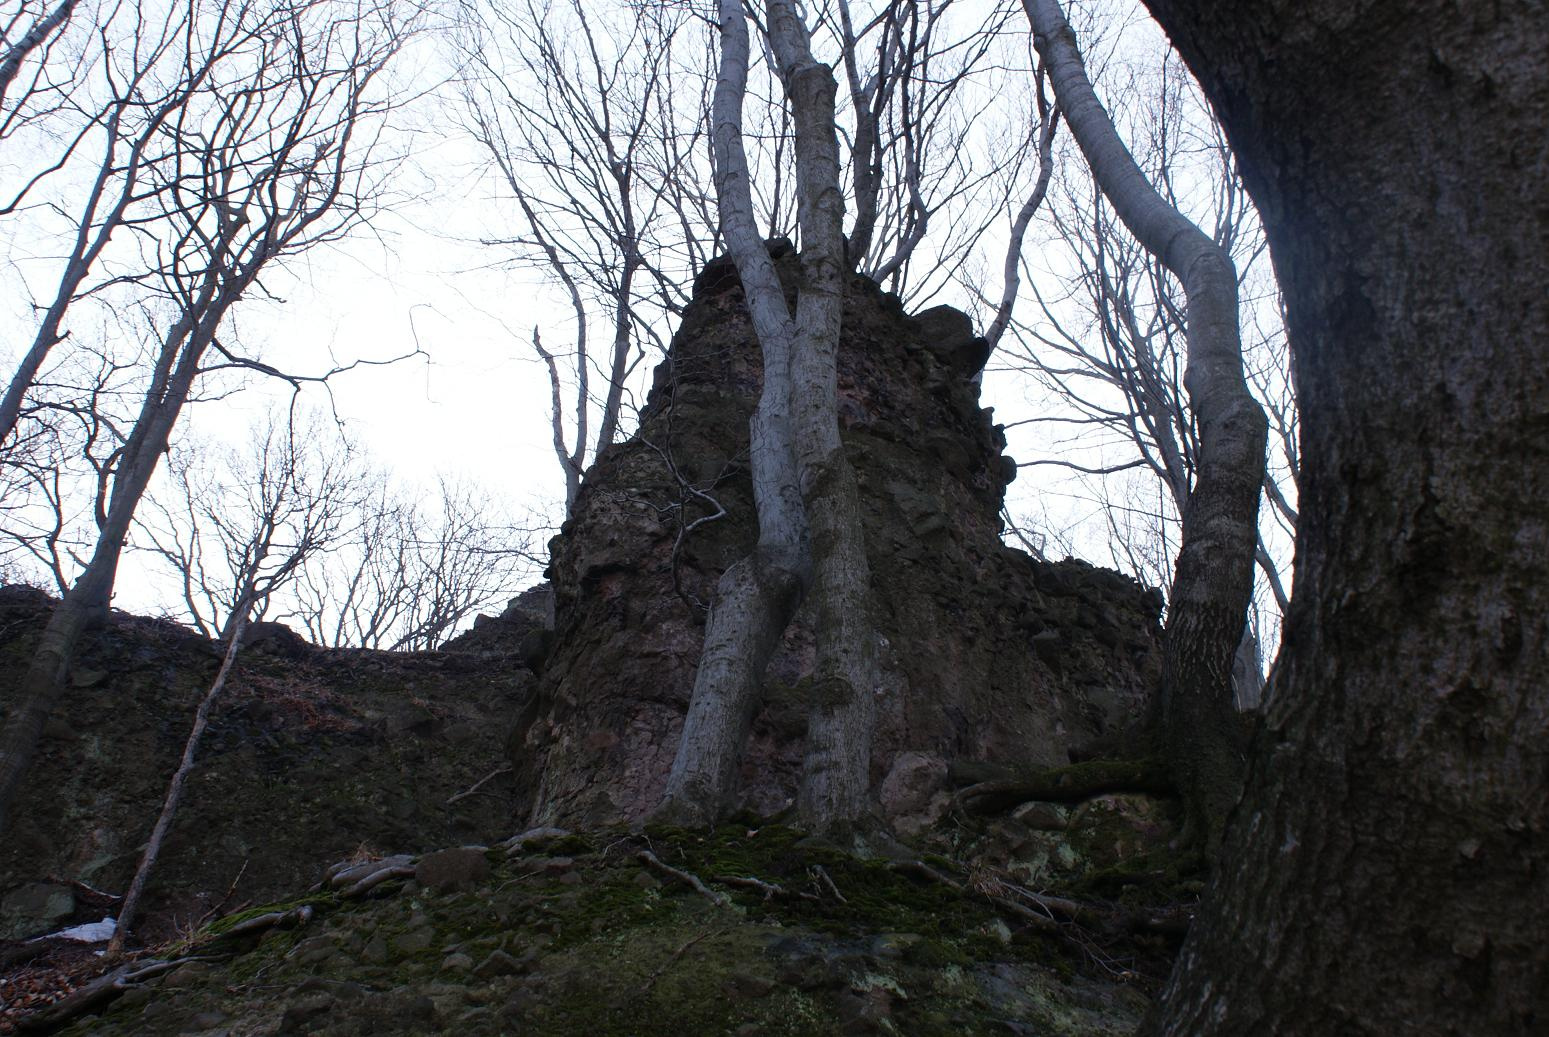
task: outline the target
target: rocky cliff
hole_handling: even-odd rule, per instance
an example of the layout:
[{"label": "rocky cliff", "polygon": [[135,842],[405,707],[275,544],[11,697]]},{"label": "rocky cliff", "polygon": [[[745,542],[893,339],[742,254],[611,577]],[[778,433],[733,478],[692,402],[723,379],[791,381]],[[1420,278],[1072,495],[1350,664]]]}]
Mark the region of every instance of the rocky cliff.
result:
[{"label": "rocky cliff", "polygon": [[[510,826],[509,777],[502,772],[473,795],[453,798],[502,766],[502,734],[530,692],[531,676],[510,650],[416,653],[319,649],[275,623],[257,627],[207,731],[178,819],[157,867],[140,936],[150,941],[245,901],[270,899],[313,880],[318,860],[384,849],[412,850],[495,837]],[[73,672],[69,694],[50,722],[0,853],[0,942],[115,913],[114,901],[91,890],[121,893],[129,882],[184,745],[194,709],[220,664],[220,647],[173,623],[118,614],[91,638]],[[0,588],[0,711],[10,702],[9,676],[20,674],[53,602],[28,588]],[[511,619],[505,641],[518,643],[523,632]]]},{"label": "rocky cliff", "polygon": [[[999,538],[1003,491],[1017,471],[990,411],[979,408],[976,378],[987,352],[964,315],[943,306],[912,316],[873,283],[857,277],[848,288],[840,358],[840,405],[844,442],[859,475],[882,647],[873,776],[885,815],[906,832],[938,817],[947,800],[948,770],[957,760],[1032,767],[1064,764],[1142,724],[1156,677],[1159,597],[1122,576],[1075,561],[1047,563],[1004,545]],[[757,533],[747,465],[747,421],[760,387],[760,360],[735,271],[724,259],[703,270],[666,362],[659,367],[636,436],[605,451],[590,471],[571,518],[551,546],[556,628],[535,698],[511,740],[520,805],[533,822],[587,825],[640,818],[655,805],[670,767],[701,646],[706,603],[721,572],[752,545]],[[741,778],[746,806],[771,815],[789,804],[797,782],[805,720],[803,685],[813,653],[810,620],[799,615],[772,665]],[[780,259],[788,284],[800,275],[793,256]]]}]

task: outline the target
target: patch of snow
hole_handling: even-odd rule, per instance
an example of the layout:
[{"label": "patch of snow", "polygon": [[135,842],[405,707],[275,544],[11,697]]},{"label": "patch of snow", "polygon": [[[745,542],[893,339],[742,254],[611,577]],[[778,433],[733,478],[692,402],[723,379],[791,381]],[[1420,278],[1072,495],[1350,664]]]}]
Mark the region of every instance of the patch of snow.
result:
[{"label": "patch of snow", "polygon": [[94,923],[86,923],[35,938],[27,942],[35,942],[47,939],[62,939],[84,943],[94,943],[108,941],[113,935],[116,928],[116,920],[112,917],[105,917],[102,921]]}]

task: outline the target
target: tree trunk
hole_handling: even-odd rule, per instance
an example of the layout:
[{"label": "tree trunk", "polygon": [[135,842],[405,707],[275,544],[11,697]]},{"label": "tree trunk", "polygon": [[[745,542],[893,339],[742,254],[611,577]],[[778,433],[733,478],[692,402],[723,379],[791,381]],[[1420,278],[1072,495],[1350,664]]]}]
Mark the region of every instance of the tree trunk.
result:
[{"label": "tree trunk", "polygon": [[[7,715],[0,736],[0,835],[7,831],[10,810],[39,743],[45,723],[63,692],[79,638],[90,626],[106,617],[119,563],[133,517],[197,375],[201,359],[221,319],[218,312],[197,323],[181,322],[169,334],[157,376],[123,449],[110,500],[90,562],[52,612],[27,671],[16,691],[17,707]],[[170,369],[166,358],[182,349],[175,369]]]},{"label": "tree trunk", "polygon": [[1549,522],[1549,67],[1544,63],[1545,5],[1518,0],[1487,4],[1329,0],[1244,4],[1215,0],[1147,0],[1216,105],[1265,222],[1285,298],[1302,425],[1303,460],[1294,597],[1243,802],[1227,837],[1228,860],[1191,931],[1152,1034],[1541,1034],[1549,1011]]},{"label": "tree trunk", "polygon": [[214,705],[223,690],[238,655],[246,629],[249,605],[244,599],[229,625],[226,650],[219,671],[197,709],[180,762],[170,781],[163,806],[149,838],[134,876],[121,904],[116,926],[106,952],[111,956],[120,953],[138,914],[139,904],[166,837],[176,816],[186,781],[194,766],[196,755]]},{"label": "tree trunk", "polygon": [[726,571],[717,587],[689,708],[657,819],[683,824],[713,824],[732,800],[739,761],[758,702],[765,667],[812,577],[805,514],[798,484],[791,415],[792,325],[782,286],[754,218],[747,161],[741,138],[741,117],[750,50],[745,16],[738,0],[720,0],[721,54],[713,111],[718,200],[727,244],[742,281],[747,309],[763,355],[762,391],[750,424],[750,458],[760,537],[754,553]]},{"label": "tree trunk", "polygon": [[1103,192],[1132,234],[1178,278],[1186,293],[1188,358],[1183,380],[1200,434],[1195,486],[1181,505],[1181,543],[1175,569],[1163,646],[1162,718],[1170,766],[1207,851],[1214,851],[1241,788],[1244,746],[1233,704],[1232,670],[1252,598],[1259,498],[1264,476],[1268,421],[1245,381],[1239,327],[1236,271],[1228,254],[1160,195],[1137,166],[1092,89],[1071,31],[1057,0],[1024,0],[1039,52],[1068,125]]},{"label": "tree trunk", "polygon": [[857,480],[839,435],[837,361],[846,270],[842,229],[844,210],[834,109],[837,84],[829,67],[814,60],[807,31],[798,8],[786,0],[772,0],[768,5],[770,38],[793,115],[803,276],[797,311],[793,369],[794,437],[801,489],[811,534],[815,574],[811,593],[815,608],[816,660],[797,815],[813,828],[824,829],[858,820],[868,812],[870,749],[874,726],[877,679],[876,638]]},{"label": "tree trunk", "polygon": [[877,682],[875,633],[856,479],[840,443],[837,412],[837,356],[845,277],[842,231],[843,209],[834,114],[835,83],[831,70],[813,59],[802,17],[790,3],[770,0],[768,28],[795,125],[798,211],[803,237],[803,277],[794,321],[765,244],[757,236],[739,125],[749,48],[741,3],[722,0],[722,62],[715,103],[718,192],[727,243],[743,283],[745,298],[764,356],[763,386],[752,424],[751,452],[760,534],[754,555],[728,570],[718,587],[688,715],[658,818],[701,823],[714,820],[728,803],[767,661],[808,586],[817,609],[817,655],[798,809],[804,823],[823,830],[859,820],[869,808],[869,767]]}]

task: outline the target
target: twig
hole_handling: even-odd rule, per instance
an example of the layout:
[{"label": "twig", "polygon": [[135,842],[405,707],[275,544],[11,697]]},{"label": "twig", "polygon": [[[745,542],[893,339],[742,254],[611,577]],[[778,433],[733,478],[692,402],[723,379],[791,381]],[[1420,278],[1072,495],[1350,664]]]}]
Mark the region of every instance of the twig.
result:
[{"label": "twig", "polygon": [[776,897],[794,897],[811,901],[820,901],[819,897],[803,891],[791,891],[778,884],[769,882],[750,876],[745,877],[731,876],[715,876],[713,881],[734,887],[752,890],[761,894],[766,901]]},{"label": "twig", "polygon": [[941,884],[961,895],[975,894],[982,897],[995,906],[1013,915],[1030,926],[1041,931],[1059,932],[1059,925],[1052,917],[1039,913],[1028,906],[991,893],[975,889],[948,876],[919,859],[890,863],[890,869],[904,873],[912,873]]},{"label": "twig", "polygon": [[640,993],[641,997],[649,995],[655,984],[689,949],[708,938],[722,934],[727,931],[722,928],[714,930],[706,930],[691,938],[676,949],[658,968],[654,970],[642,987]]},{"label": "twig", "polygon": [[512,771],[512,765],[506,764],[493,771],[467,789],[450,797],[445,804],[449,806],[478,792],[481,787],[496,777]]},{"label": "twig", "polygon": [[17,1028],[23,1032],[50,1031],[118,996],[141,981],[169,971],[189,961],[204,959],[185,957],[162,961],[153,961],[137,967],[129,964],[120,965],[43,1009],[20,1020]]},{"label": "twig", "polygon": [[72,879],[64,879],[53,876],[48,876],[46,881],[52,884],[69,886],[89,899],[96,900],[106,903],[116,903],[123,899],[123,895],[117,895],[98,890],[81,881]]},{"label": "twig", "polygon": [[192,928],[197,929],[202,926],[224,909],[226,905],[230,900],[247,869],[250,859],[245,858],[241,867],[226,892],[218,902],[213,905],[193,924]]},{"label": "twig", "polygon": [[730,907],[730,901],[725,895],[708,888],[697,876],[673,867],[660,860],[655,854],[648,850],[642,850],[637,853],[636,858],[654,870],[679,882],[689,886],[719,907]]},{"label": "twig", "polygon": [[964,891],[964,885],[922,861],[916,859],[892,862],[888,865],[889,869],[902,873],[912,873],[946,886],[959,894]]},{"label": "twig", "polygon": [[820,887],[824,889],[841,904],[847,904],[848,902],[826,871],[821,865],[812,865],[812,872],[819,881]]}]

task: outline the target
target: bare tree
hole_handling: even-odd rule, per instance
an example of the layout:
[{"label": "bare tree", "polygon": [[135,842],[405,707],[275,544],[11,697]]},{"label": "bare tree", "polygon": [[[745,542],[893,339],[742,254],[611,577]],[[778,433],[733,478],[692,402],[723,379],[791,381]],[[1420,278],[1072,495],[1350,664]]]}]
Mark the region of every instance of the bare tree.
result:
[{"label": "bare tree", "polygon": [[294,411],[271,414],[263,427],[256,429],[247,451],[218,455],[195,448],[173,463],[174,503],[162,502],[158,509],[169,522],[158,532],[141,521],[157,551],[179,571],[190,616],[207,636],[215,625],[225,649],[219,671],[197,708],[179,763],[170,780],[164,802],[120,907],[108,954],[119,953],[136,920],[142,898],[167,834],[171,830],[207,724],[234,668],[248,627],[263,617],[277,594],[294,581],[315,556],[329,550],[346,531],[353,496],[347,452],[320,447],[315,428],[296,427]]},{"label": "bare tree", "polygon": [[357,524],[337,548],[302,575],[284,609],[299,620],[311,639],[326,646],[420,651],[438,648],[468,617],[511,594],[537,565],[532,541],[535,531],[503,519],[490,499],[473,486],[442,479],[431,497],[396,491],[380,472],[368,480],[355,505]]},{"label": "bare tree", "polygon": [[151,273],[125,276],[123,290],[140,292],[160,320],[160,339],[138,416],[102,475],[97,517],[99,535],[90,560],[51,616],[0,738],[0,830],[32,756],[45,719],[61,694],[79,636],[89,623],[105,614],[131,520],[209,352],[237,360],[219,337],[224,320],[272,262],[346,234],[368,217],[380,174],[373,135],[394,102],[373,84],[413,29],[391,4],[315,0],[281,7],[231,2],[198,6],[190,38],[220,40],[239,30],[245,38],[242,74],[206,80],[205,88],[162,126],[157,159],[147,165],[159,212],[129,225]]},{"label": "bare tree", "polygon": [[[559,358],[535,327],[531,344],[548,369],[553,395],[551,420],[555,453],[565,475],[567,511],[573,505],[588,460],[616,439],[623,419],[626,386],[650,344],[663,349],[662,324],[686,303],[685,287],[715,241],[715,224],[705,194],[695,187],[704,171],[700,145],[707,136],[700,107],[686,110],[681,72],[676,68],[690,21],[686,10],[655,4],[628,5],[599,18],[579,0],[559,4],[507,0],[461,5],[461,50],[472,71],[461,82],[465,125],[517,206],[520,231],[505,237],[489,236],[484,243],[508,248],[516,265],[535,268],[560,286],[573,316],[573,343],[568,352],[570,401]],[[607,345],[594,351],[590,333],[603,330]],[[704,76],[687,98],[702,99]],[[595,439],[589,431],[594,409],[598,411]]]},{"label": "bare tree", "polygon": [[198,442],[175,444],[169,452],[162,490],[152,489],[136,522],[136,545],[160,557],[177,580],[188,619],[206,636],[228,642],[234,625],[244,612],[252,619],[263,618],[281,590],[299,578],[301,569],[351,536],[365,473],[348,441],[327,434],[316,419],[298,419],[293,405],[271,411],[241,446],[218,448]]},{"label": "bare tree", "polygon": [[211,78],[241,73],[226,66],[241,65],[261,26],[236,18],[223,18],[206,27],[194,6],[164,10],[137,2],[118,19],[99,26],[105,94],[88,118],[89,127],[100,126],[101,150],[94,171],[76,205],[63,262],[51,297],[37,305],[41,315],[31,343],[0,400],[0,447],[12,437],[26,397],[50,352],[66,338],[65,324],[72,305],[89,289],[86,285],[110,241],[132,227],[141,234],[155,234],[154,222],[171,216],[159,194],[172,188],[153,173],[166,159],[170,123],[189,105],[208,95]]},{"label": "bare tree", "polygon": [[1213,853],[1242,785],[1244,745],[1232,706],[1231,674],[1252,595],[1255,555],[1258,542],[1257,511],[1264,480],[1267,420],[1246,386],[1239,329],[1237,276],[1229,253],[1160,196],[1137,165],[1091,87],[1072,31],[1057,0],[1023,0],[1065,119],[1106,197],[1136,238],[1181,281],[1187,301],[1185,383],[1199,431],[1195,484],[1182,509],[1182,531],[1163,646],[1163,717],[1169,762],[1207,849]]},{"label": "bare tree", "polygon": [[869,573],[862,536],[857,481],[838,437],[837,364],[840,314],[847,271],[843,248],[843,200],[834,107],[837,85],[830,69],[813,58],[807,26],[794,4],[773,0],[767,5],[767,33],[793,120],[803,274],[794,315],[754,218],[741,118],[749,56],[748,31],[740,3],[724,0],[720,6],[722,54],[714,111],[718,195],[724,234],[742,280],[751,321],[764,355],[763,387],[751,424],[751,455],[760,534],[755,552],[722,575],[707,625],[704,649],[681,739],[659,814],[697,822],[716,819],[731,797],[736,766],[754,713],[766,659],[809,588],[817,611],[817,662],[798,810],[805,823],[824,829],[860,821],[869,808],[869,748],[874,722],[876,651]]},{"label": "bare tree", "polygon": [[[1098,503],[1114,563],[1154,586],[1172,585],[1179,522],[1196,482],[1200,432],[1183,381],[1186,359],[1185,299],[1177,278],[1127,231],[1094,181],[1069,169],[1049,211],[1060,263],[1071,269],[1057,292],[1045,276],[1030,285],[1042,317],[1035,327],[1018,323],[1001,353],[1003,365],[1030,375],[1052,403],[1026,423],[1067,432],[1056,440],[1062,454],[1023,463],[1065,470]],[[1273,629],[1287,608],[1286,557],[1295,522],[1295,409],[1274,285],[1264,270],[1264,239],[1219,126],[1195,96],[1175,56],[1165,55],[1132,130],[1140,160],[1168,203],[1183,209],[1179,184],[1188,186],[1215,241],[1231,254],[1242,274],[1245,364],[1250,390],[1275,418],[1255,555],[1266,600],[1263,615],[1251,615],[1240,656],[1246,662],[1265,626]],[[1255,707],[1262,676],[1244,665],[1234,685],[1238,706]],[[1164,489],[1160,497],[1145,486],[1146,476],[1131,484],[1132,473],[1145,473]],[[1191,130],[1184,116],[1197,112],[1204,125]],[[1086,456],[1069,454],[1072,443]]]}]

